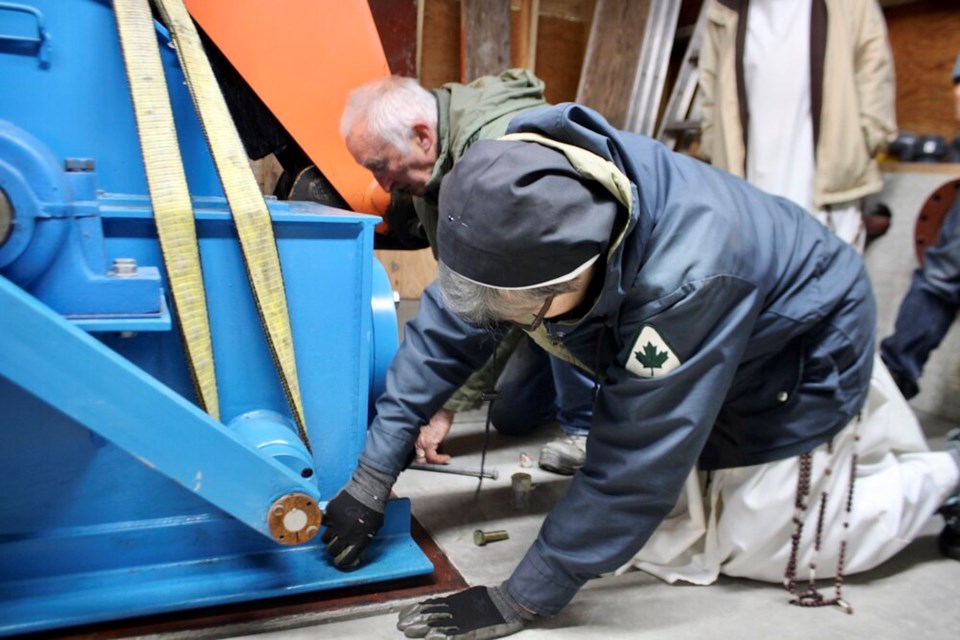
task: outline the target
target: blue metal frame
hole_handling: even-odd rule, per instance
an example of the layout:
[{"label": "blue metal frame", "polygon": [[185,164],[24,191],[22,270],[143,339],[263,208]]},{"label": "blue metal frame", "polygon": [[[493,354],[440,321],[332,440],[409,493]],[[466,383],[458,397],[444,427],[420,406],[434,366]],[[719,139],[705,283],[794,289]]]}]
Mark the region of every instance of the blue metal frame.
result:
[{"label": "blue metal frame", "polygon": [[[60,158],[96,158],[99,186],[107,192],[123,194],[145,194],[147,187],[111,0],[21,0],[18,4],[31,7],[41,14],[49,42],[49,66],[40,68],[35,57],[12,54],[0,47],[0,83],[4,90],[0,118],[12,121],[44,142]],[[214,196],[223,194],[205,139],[176,56],[165,30],[158,28],[157,35],[190,192],[198,196]],[[0,12],[0,33],[4,32],[4,12]]]},{"label": "blue metal frame", "polygon": [[[314,204],[268,200],[286,288],[311,455],[293,433],[290,412],[259,323],[234,228],[172,50],[164,46],[162,53],[192,194],[217,370],[222,424],[199,411],[172,307],[145,181],[110,3],[103,0],[32,0],[30,13],[44,29],[49,65],[0,45],[0,185],[14,209],[14,227],[0,249],[0,554],[0,636],[162,612],[334,588],[429,573],[433,566],[410,538],[408,502],[392,501],[363,568],[346,574],[330,566],[316,538],[303,546],[279,546],[268,526],[269,508],[278,498],[298,492],[323,503],[349,479],[363,445],[371,408],[397,344],[396,316],[389,281],[372,254],[375,219]],[[120,259],[135,261],[135,274],[123,278],[110,266]]]},{"label": "blue metal frame", "polygon": [[[267,509],[280,496],[299,491],[320,500],[317,491],[279,463],[250,449],[239,436],[222,427],[190,402],[67,321],[5,278],[0,277],[0,307],[4,308],[0,357],[0,376],[72,420],[203,499],[268,537]],[[243,492],[238,491],[237,480],[243,478]]]},{"label": "blue metal frame", "polygon": [[0,12],[7,12],[25,14],[33,18],[30,31],[36,30],[36,36],[16,33],[0,33],[0,50],[36,56],[41,69],[49,68],[51,43],[45,24],[43,14],[35,8],[15,3],[1,2],[0,7]]},{"label": "blue metal frame", "polygon": [[[396,319],[385,274],[372,257],[372,231],[377,219],[304,203],[270,203],[287,292],[308,430],[314,452],[311,460],[293,437],[274,447],[277,422],[292,420],[259,325],[229,214],[221,198],[199,198],[195,203],[224,424],[267,414],[278,418],[252,421],[268,429],[252,437],[215,422],[197,408],[177,330],[138,330],[137,318],[110,318],[111,331],[88,334],[28,291],[0,276],[0,406],[4,407],[0,432],[0,489],[6,497],[0,509],[0,635],[54,627],[429,573],[433,567],[409,537],[409,511],[393,506],[369,568],[346,575],[330,566],[315,541],[302,550],[277,549],[266,527],[267,510],[276,498],[296,491],[325,501],[348,480],[364,442],[372,384],[379,384],[396,344]],[[106,256],[134,258],[141,265],[161,264],[149,199],[101,194],[96,207]],[[371,309],[374,279],[379,283],[378,310]],[[301,471],[312,464],[313,476],[305,480]]]}]

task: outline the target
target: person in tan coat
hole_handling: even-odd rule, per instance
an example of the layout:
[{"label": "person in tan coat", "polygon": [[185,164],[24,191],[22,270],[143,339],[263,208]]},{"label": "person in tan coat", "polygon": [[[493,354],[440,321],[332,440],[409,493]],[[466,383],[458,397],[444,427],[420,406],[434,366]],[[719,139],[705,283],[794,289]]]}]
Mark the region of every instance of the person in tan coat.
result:
[{"label": "person in tan coat", "polygon": [[699,63],[703,116],[700,155],[711,163],[769,192],[789,198],[807,209],[847,241],[862,249],[864,237],[861,215],[863,197],[880,191],[883,183],[875,157],[896,135],[894,69],[883,16],[877,0],[707,0],[708,21]]}]

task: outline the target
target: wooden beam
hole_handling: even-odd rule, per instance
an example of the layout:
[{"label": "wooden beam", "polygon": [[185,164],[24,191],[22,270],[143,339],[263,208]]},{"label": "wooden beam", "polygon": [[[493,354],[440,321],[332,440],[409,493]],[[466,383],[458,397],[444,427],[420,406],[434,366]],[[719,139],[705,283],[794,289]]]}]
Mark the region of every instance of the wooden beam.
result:
[{"label": "wooden beam", "polygon": [[540,0],[519,0],[519,16],[517,32],[517,42],[515,48],[516,55],[512,61],[512,66],[534,70],[536,65],[536,58],[537,40],[539,20]]},{"label": "wooden beam", "polygon": [[417,54],[418,5],[417,0],[367,0],[369,5],[391,73],[404,76],[416,76],[418,53]]},{"label": "wooden beam", "polygon": [[637,75],[645,30],[650,8],[650,0],[597,0],[595,8],[577,92],[576,101],[599,111],[615,127],[624,129],[633,97],[634,80]]},{"label": "wooden beam", "polygon": [[497,75],[510,65],[510,33],[511,21],[510,0],[461,0],[462,82],[468,82],[484,75]]},{"label": "wooden beam", "polygon": [[416,77],[422,80],[422,61],[424,25],[425,19],[425,6],[426,0],[417,0],[417,17],[416,40]]},{"label": "wooden beam", "polygon": [[462,53],[461,30],[461,8],[459,0],[427,0],[423,2],[422,48],[421,65],[419,69],[419,78],[422,85],[428,88],[435,88],[445,83],[460,81],[462,72],[461,57]]},{"label": "wooden beam", "polygon": [[599,111],[616,127],[650,136],[654,135],[673,46],[681,3],[676,0],[598,0],[596,6],[578,93],[578,101]]}]

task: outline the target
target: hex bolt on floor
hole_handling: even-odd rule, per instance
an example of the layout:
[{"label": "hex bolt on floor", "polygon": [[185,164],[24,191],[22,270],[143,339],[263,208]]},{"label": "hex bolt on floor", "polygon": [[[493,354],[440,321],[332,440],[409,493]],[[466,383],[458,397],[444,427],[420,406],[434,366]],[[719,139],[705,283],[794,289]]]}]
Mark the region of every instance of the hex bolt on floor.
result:
[{"label": "hex bolt on floor", "polygon": [[485,532],[479,529],[474,531],[473,537],[475,545],[479,546],[483,546],[489,543],[508,539],[509,537],[508,532],[504,530],[498,530]]}]

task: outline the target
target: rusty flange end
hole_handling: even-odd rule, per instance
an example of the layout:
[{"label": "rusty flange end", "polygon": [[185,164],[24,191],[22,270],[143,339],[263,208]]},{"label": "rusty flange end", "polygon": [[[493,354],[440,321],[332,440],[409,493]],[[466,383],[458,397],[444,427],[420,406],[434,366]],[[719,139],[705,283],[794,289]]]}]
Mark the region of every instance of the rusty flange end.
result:
[{"label": "rusty flange end", "polygon": [[284,545],[297,545],[310,541],[318,533],[322,518],[322,513],[316,500],[310,496],[302,493],[291,493],[280,498],[271,505],[268,515],[268,524],[270,532],[275,541]]},{"label": "rusty flange end", "polygon": [[918,262],[922,267],[926,250],[937,243],[943,223],[949,211],[960,195],[960,179],[951,179],[932,192],[925,201],[918,214],[914,229],[915,249]]}]

